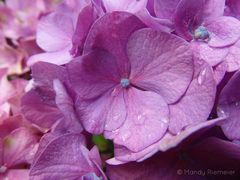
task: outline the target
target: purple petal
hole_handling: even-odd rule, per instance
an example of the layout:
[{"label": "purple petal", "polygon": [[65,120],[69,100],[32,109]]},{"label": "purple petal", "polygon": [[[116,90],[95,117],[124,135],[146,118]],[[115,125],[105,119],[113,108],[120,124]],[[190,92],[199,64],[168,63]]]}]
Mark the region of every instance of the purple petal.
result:
[{"label": "purple petal", "polygon": [[160,151],[164,152],[179,146],[180,143],[184,141],[188,138],[195,139],[201,135],[202,133],[216,125],[226,119],[224,117],[213,120],[203,122],[199,124],[187,127],[187,128],[177,135],[173,135],[169,133],[166,133],[163,138],[150,146],[141,151],[137,152],[134,152],[122,146],[116,146],[115,149],[115,157],[107,161],[108,164],[123,164],[132,161],[137,161],[139,162],[144,160],[148,158]]},{"label": "purple petal", "polygon": [[60,128],[64,130],[73,132],[80,133],[83,129],[76,115],[72,98],[70,97],[66,89],[62,83],[57,79],[53,81],[53,87],[55,91],[56,95],[55,101],[58,108],[61,111],[65,118],[60,126],[62,127],[59,127],[58,125],[58,129]]},{"label": "purple petal", "polygon": [[234,44],[240,37],[240,21],[232,17],[223,16],[215,19],[213,19],[206,21],[204,25],[210,33],[210,39],[208,43],[209,46],[214,47],[225,47]]},{"label": "purple petal", "polygon": [[108,131],[114,130],[118,128],[122,125],[126,118],[126,107],[123,93],[120,88],[114,88],[116,89],[112,91],[108,91],[100,97],[99,98],[85,101],[81,100],[77,102],[76,106],[78,111],[82,116],[82,121],[83,125],[87,131],[92,133],[95,134],[99,134],[103,133],[104,130],[110,130]]},{"label": "purple petal", "polygon": [[22,106],[21,104],[22,111],[26,119],[35,124],[41,127],[49,129],[50,128],[62,117],[62,113],[55,107],[57,106],[50,101],[54,101],[54,97],[39,94],[37,91],[32,90],[27,93],[26,93],[22,99]]},{"label": "purple petal", "polygon": [[240,1],[236,0],[227,0],[226,3],[226,7],[225,11],[226,10],[225,14],[235,17],[239,19],[240,15]]},{"label": "purple petal", "polygon": [[35,85],[40,87],[41,86],[48,88],[52,90],[53,88],[53,80],[58,79],[63,82],[64,82],[68,79],[65,67],[61,66],[58,66],[54,64],[42,62],[40,62],[36,64],[31,68],[32,72],[32,76],[34,80]]},{"label": "purple petal", "polygon": [[222,91],[220,95],[219,104],[219,111],[218,113],[220,116],[225,114],[225,115],[229,116],[227,120],[226,121],[222,123],[222,128],[224,132],[224,133],[228,138],[232,140],[236,139],[240,139],[240,134],[239,130],[240,126],[239,120],[240,112],[240,96],[239,92],[240,84],[240,72],[237,72],[229,81]]},{"label": "purple petal", "polygon": [[192,38],[192,34],[197,27],[200,26],[203,20],[203,13],[205,0],[198,0],[197,4],[195,0],[181,0],[177,7],[174,17],[174,21],[176,26],[176,32],[182,37],[187,40],[191,40]]},{"label": "purple petal", "polygon": [[40,127],[49,128],[58,120],[62,117],[62,113],[59,110],[56,105],[55,98],[55,93],[53,87],[53,80],[58,79],[62,81],[66,81],[66,72],[64,67],[54,65],[49,63],[39,62],[32,67],[32,76],[34,80],[34,88],[24,95],[22,99],[22,110],[26,118],[30,121],[40,126]]},{"label": "purple petal", "polygon": [[41,61],[43,62],[47,62],[52,63],[57,65],[61,65],[65,64],[69,62],[73,59],[73,56],[70,51],[72,47],[71,46],[67,46],[66,48],[59,51],[53,52],[49,52],[36,54],[30,57],[27,61],[27,65],[30,66],[31,66],[36,63]]},{"label": "purple petal", "polygon": [[84,56],[77,60],[73,61],[67,65],[67,69],[72,87],[78,94],[82,99],[88,99],[95,98],[100,95],[104,94],[107,90],[114,89],[112,88],[120,82],[120,77],[119,70],[117,66],[117,63],[114,57],[109,54],[105,52],[99,51],[94,51],[94,52]]},{"label": "purple petal", "polygon": [[131,0],[114,1],[111,0],[102,0],[107,12],[120,11],[130,12],[131,13],[135,13],[146,7],[147,3],[148,0],[133,1]]},{"label": "purple petal", "polygon": [[228,67],[229,67],[227,63],[223,62],[217,65],[213,68],[214,72],[214,77],[217,84],[217,85],[221,82],[224,77]]},{"label": "purple petal", "polygon": [[204,13],[205,20],[207,18],[214,18],[218,17],[223,16],[224,13],[225,3],[226,0],[206,0],[203,13]]},{"label": "purple petal", "polygon": [[126,52],[126,45],[129,37],[132,33],[138,29],[145,27],[145,25],[135,16],[131,14],[124,12],[114,12],[109,14],[105,14],[105,15],[95,22],[90,31],[85,43],[84,50],[83,54],[87,54],[94,49],[102,49],[107,51],[112,54],[115,58],[120,70],[120,73],[125,76],[127,76],[129,72],[129,65],[127,61],[128,60]]},{"label": "purple petal", "polygon": [[197,143],[186,146],[182,146],[175,150],[163,153],[160,153],[151,158],[139,163],[134,162],[122,165],[107,165],[107,174],[110,179],[119,179],[123,180],[134,179],[151,179],[155,180],[162,179],[206,179],[213,179],[217,178],[221,179],[223,175],[222,173],[213,173],[219,171],[228,173],[223,176],[225,178],[236,179],[240,176],[238,171],[240,162],[240,155],[239,146],[236,145],[227,141],[215,138],[208,138]]},{"label": "purple petal", "polygon": [[193,41],[191,43],[191,47],[193,51],[194,56],[198,59],[199,59],[203,60],[209,64],[209,65],[214,66],[224,61],[228,54],[229,50],[228,48],[216,48],[210,47],[207,43],[203,42]]},{"label": "purple petal", "polygon": [[184,96],[175,104],[169,106],[171,115],[170,118],[169,130],[175,134],[179,133],[181,130],[187,126],[200,123],[201,122],[206,121],[212,109],[215,99],[216,89],[216,85],[212,69],[207,63],[200,62],[200,65],[196,60],[195,65],[194,78]]},{"label": "purple petal", "polygon": [[154,7],[155,13],[158,18],[164,19],[168,19],[172,20],[174,14],[178,4],[179,4],[180,0],[154,0]]},{"label": "purple petal", "polygon": [[150,29],[143,29],[135,32],[130,38],[127,46],[127,50],[129,58],[131,65],[131,81],[134,85],[144,89],[153,91],[159,94],[163,97],[166,102],[171,103],[176,102],[180,97],[186,90],[189,84],[192,79],[193,68],[193,64],[192,55],[188,43],[181,39],[173,35],[165,33],[154,31]]},{"label": "purple petal", "polygon": [[89,173],[96,173],[97,176],[101,176],[101,171],[95,167],[94,163],[89,159],[89,151],[83,146],[82,142],[83,136],[78,134],[67,134],[57,138],[50,142],[32,166],[31,170],[30,175],[32,179],[63,179],[63,178],[68,179],[76,179]]},{"label": "purple petal", "polygon": [[126,103],[128,108],[127,111],[127,116],[125,121],[123,125],[119,129],[112,132],[105,133],[105,136],[108,137],[113,138],[114,142],[119,145],[122,145],[133,151],[137,152],[149,146],[163,137],[167,129],[169,121],[169,113],[167,104],[164,101],[158,94],[151,92],[143,91],[133,88],[128,90],[126,97]]},{"label": "purple petal", "polygon": [[78,49],[83,50],[83,46],[88,33],[91,26],[94,21],[94,17],[93,8],[92,4],[90,4],[82,9],[78,17],[78,19],[76,25],[75,31],[72,38],[73,45]]},{"label": "purple petal", "polygon": [[73,31],[74,31],[72,19],[69,17],[63,14],[56,13],[52,13],[50,14],[42,17],[40,21],[39,21],[37,33],[37,43],[40,47],[46,51],[50,52],[63,50],[64,49],[71,44],[72,40]]},{"label": "purple petal", "polygon": [[136,14],[139,19],[145,24],[146,24],[146,26],[155,30],[157,30],[167,32],[172,32],[173,30],[173,23],[170,21],[166,19],[160,19],[152,16],[146,8],[144,9],[143,9],[137,13]]},{"label": "purple petal", "polygon": [[240,40],[238,40],[235,44],[230,47],[229,50],[228,54],[225,59],[225,61],[228,67],[227,70],[228,72],[232,72],[240,69],[240,60],[239,62],[240,58]]}]

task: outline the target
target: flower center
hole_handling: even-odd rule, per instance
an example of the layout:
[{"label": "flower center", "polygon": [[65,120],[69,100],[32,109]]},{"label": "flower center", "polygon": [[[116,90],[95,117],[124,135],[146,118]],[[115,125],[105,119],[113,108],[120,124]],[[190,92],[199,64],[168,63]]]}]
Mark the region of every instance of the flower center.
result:
[{"label": "flower center", "polygon": [[7,167],[3,165],[4,166],[0,166],[0,174],[3,173],[5,173],[7,171]]},{"label": "flower center", "polygon": [[127,88],[130,84],[130,80],[126,78],[122,78],[120,82],[120,83],[123,88]]},{"label": "flower center", "polygon": [[201,26],[199,26],[194,32],[194,38],[197,39],[205,40],[209,38],[210,35],[208,31],[205,27]]}]

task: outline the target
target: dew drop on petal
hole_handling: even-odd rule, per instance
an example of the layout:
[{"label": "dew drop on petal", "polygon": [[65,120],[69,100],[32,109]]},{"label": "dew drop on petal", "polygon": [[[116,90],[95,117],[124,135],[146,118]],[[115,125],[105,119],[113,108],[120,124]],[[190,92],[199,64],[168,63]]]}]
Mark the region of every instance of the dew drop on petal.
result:
[{"label": "dew drop on petal", "polygon": [[239,102],[236,102],[235,105],[237,108],[240,104]]},{"label": "dew drop on petal", "polygon": [[224,110],[219,107],[218,106],[217,111],[218,115],[221,117],[226,117],[226,114]]},{"label": "dew drop on petal", "polygon": [[206,78],[206,71],[208,70],[205,69],[201,71],[199,75],[197,80],[200,86],[201,85],[202,85]]},{"label": "dew drop on petal", "polygon": [[146,114],[145,112],[142,113],[138,114],[137,119],[136,121],[135,121],[137,125],[141,125],[145,122],[146,116],[145,118]]},{"label": "dew drop on petal", "polygon": [[166,124],[170,121],[169,120],[168,118],[162,118],[161,121]]},{"label": "dew drop on petal", "polygon": [[122,137],[122,139],[124,142],[128,140],[130,138],[131,134],[131,133],[132,132],[128,131],[124,133]]}]

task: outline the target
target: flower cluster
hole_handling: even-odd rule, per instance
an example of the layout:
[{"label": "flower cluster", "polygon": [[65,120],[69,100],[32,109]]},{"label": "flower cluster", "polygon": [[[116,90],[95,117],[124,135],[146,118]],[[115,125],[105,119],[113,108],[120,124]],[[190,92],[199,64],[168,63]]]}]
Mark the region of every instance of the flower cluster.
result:
[{"label": "flower cluster", "polygon": [[37,0],[6,0],[0,2],[0,155],[0,179],[19,180],[86,180],[103,180],[168,179],[217,179],[221,178],[236,179],[240,177],[240,28],[240,1],[236,0]]}]

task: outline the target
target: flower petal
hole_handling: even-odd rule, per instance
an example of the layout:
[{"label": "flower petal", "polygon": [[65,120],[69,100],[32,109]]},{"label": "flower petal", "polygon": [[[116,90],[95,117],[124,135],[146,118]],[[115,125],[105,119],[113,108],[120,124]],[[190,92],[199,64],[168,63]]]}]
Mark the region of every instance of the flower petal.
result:
[{"label": "flower petal", "polygon": [[100,95],[101,95],[111,88],[112,90],[114,86],[120,83],[120,75],[118,69],[117,63],[115,59],[111,54],[101,51],[95,51],[87,55],[83,56],[67,65],[67,69],[72,87],[76,91],[80,98],[84,99],[88,99],[95,98]]},{"label": "flower petal", "polygon": [[97,176],[102,174],[99,169],[95,168],[93,163],[89,157],[89,152],[86,147],[82,144],[82,140],[84,136],[77,134],[67,134],[59,137],[50,142],[32,166],[30,173],[30,177],[34,179],[50,179],[48,178],[55,179],[67,179],[71,180],[79,178],[82,176],[91,172],[95,172]]},{"label": "flower petal", "polygon": [[32,66],[34,64],[41,61],[42,62],[47,62],[59,65],[61,65],[65,64],[69,62],[73,59],[73,57],[70,51],[72,47],[68,46],[66,48],[59,51],[51,52],[42,53],[36,54],[32,56],[27,60],[27,64],[28,66]]},{"label": "flower petal", "polygon": [[205,19],[208,18],[214,18],[222,16],[224,12],[225,4],[226,0],[208,0],[205,2],[204,11],[204,15]]},{"label": "flower petal", "polygon": [[240,21],[232,17],[231,17],[224,16],[220,17],[206,21],[204,25],[210,33],[210,39],[208,43],[209,46],[214,47],[225,47],[234,44],[240,37]]},{"label": "flower petal", "polygon": [[203,42],[193,41],[191,43],[191,48],[195,57],[199,59],[203,60],[212,66],[214,66],[225,60],[226,56],[228,55],[229,49],[227,48],[216,48],[210,47],[207,43]]},{"label": "flower petal", "polygon": [[155,93],[146,91],[142,91],[134,88],[130,88],[126,94],[127,112],[127,116],[125,121],[123,125],[119,129],[112,132],[106,132],[105,135],[108,138],[113,138],[114,143],[124,146],[135,152],[137,152],[149,146],[163,137],[167,129],[169,121],[169,112],[167,104],[164,101],[161,96]]},{"label": "flower petal", "polygon": [[83,54],[87,54],[94,49],[102,49],[107,51],[113,55],[116,59],[117,64],[121,75],[124,76],[128,76],[130,67],[129,66],[128,58],[126,52],[126,45],[129,37],[132,33],[138,29],[145,27],[145,25],[135,16],[131,14],[124,12],[112,12],[114,13],[109,13],[98,19],[93,25],[89,33],[85,43]]},{"label": "flower petal", "polygon": [[136,86],[144,89],[153,91],[161,95],[167,103],[173,103],[177,101],[186,90],[189,84],[192,79],[193,69],[193,63],[192,54],[189,48],[188,43],[181,39],[173,35],[148,29],[142,29],[133,33],[128,42],[127,49],[128,54],[131,65],[131,74],[130,78],[132,83]]},{"label": "flower petal", "polygon": [[175,134],[179,133],[181,130],[187,126],[200,123],[201,122],[206,121],[211,111],[214,104],[216,91],[216,85],[215,80],[213,74],[212,68],[206,63],[199,65],[198,62],[195,62],[194,78],[184,96],[175,104],[169,106],[171,117],[170,115],[169,131]]},{"label": "flower petal", "polygon": [[199,26],[200,26],[203,20],[203,13],[205,0],[198,0],[196,4],[196,1],[194,0],[181,0],[176,9],[174,17],[175,26],[177,34],[187,40],[192,40],[192,35],[195,29]]},{"label": "flower petal", "polygon": [[232,72],[240,69],[240,40],[238,40],[235,44],[230,47],[229,50],[228,54],[225,59],[225,61],[228,67],[227,70],[228,72]]},{"label": "flower petal", "polygon": [[225,115],[229,116],[227,120],[226,121],[222,123],[222,128],[224,133],[229,139],[234,140],[239,140],[240,138],[240,130],[239,132],[240,125],[239,121],[240,111],[240,96],[239,92],[240,84],[240,72],[237,72],[228,82],[227,84],[222,91],[220,95],[219,104],[218,109],[219,107],[219,111],[218,113],[221,117],[221,115]]},{"label": "flower petal", "polygon": [[122,125],[126,118],[126,107],[124,99],[124,95],[120,88],[116,88],[116,89],[108,91],[104,94],[96,99],[88,100],[87,101],[79,100],[76,105],[77,109],[77,110],[82,116],[82,123],[86,130],[94,134],[99,134],[103,133],[104,130],[110,130],[108,131],[114,130],[118,128]]},{"label": "flower petal", "polygon": [[178,4],[179,4],[180,0],[154,0],[154,10],[157,17],[163,19],[168,19],[172,20],[174,14]]},{"label": "flower petal", "polygon": [[46,16],[43,16],[39,22],[37,32],[37,43],[40,47],[46,51],[50,52],[55,51],[59,51],[65,48],[71,44],[72,40],[73,31],[74,31],[72,19],[69,17],[63,14],[57,13],[52,13]]},{"label": "flower petal", "polygon": [[129,0],[116,1],[108,0],[103,0],[103,3],[105,7],[107,12],[118,11],[123,11],[133,13],[135,13],[146,7],[147,3],[148,0],[139,0],[135,1]]},{"label": "flower petal", "polygon": [[122,146],[117,146],[116,145],[114,155],[115,153],[115,157],[107,161],[108,164],[123,164],[128,162],[133,161],[141,162],[157,153],[158,151],[165,152],[179,146],[179,144],[185,141],[189,138],[194,139],[198,138],[201,135],[207,130],[217,125],[217,124],[226,120],[226,117],[222,117],[220,118],[209,121],[206,121],[199,124],[187,127],[187,128],[176,135],[171,134],[167,132],[162,139],[151,145],[143,150],[138,152],[134,152]]}]

